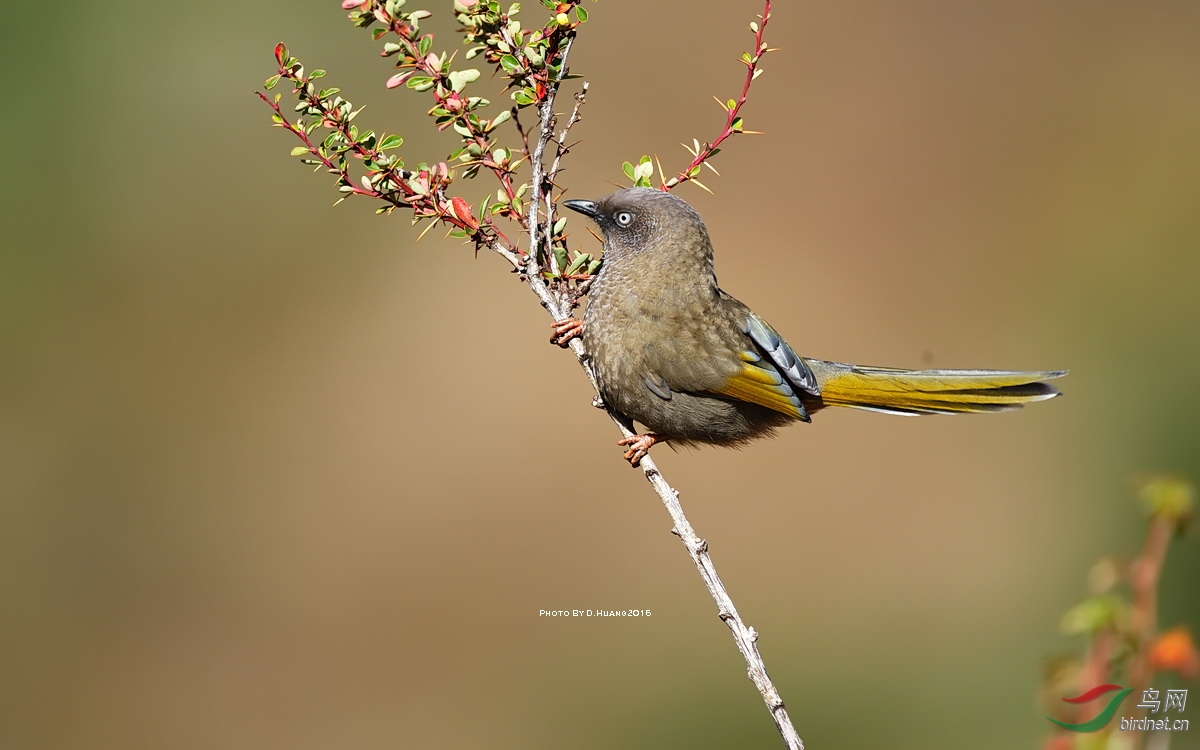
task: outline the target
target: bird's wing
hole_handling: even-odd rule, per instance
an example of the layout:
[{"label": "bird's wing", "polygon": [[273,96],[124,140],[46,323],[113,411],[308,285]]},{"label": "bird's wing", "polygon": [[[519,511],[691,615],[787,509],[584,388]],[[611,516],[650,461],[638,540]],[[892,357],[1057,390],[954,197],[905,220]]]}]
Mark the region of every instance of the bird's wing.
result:
[{"label": "bird's wing", "polygon": [[711,393],[759,405],[804,421],[809,421],[809,416],[795,389],[773,364],[755,352],[747,350],[739,355],[741,367],[716,388],[708,389]]},{"label": "bird's wing", "polygon": [[745,322],[742,330],[779,370],[793,386],[814,396],[820,396],[820,389],[815,375],[806,362],[794,352],[788,344],[768,323],[755,313],[747,309]]},{"label": "bird's wing", "polygon": [[768,323],[739,302],[726,295],[728,306],[738,324],[738,329],[743,337],[739,342],[744,346],[737,354],[741,366],[718,387],[709,390],[713,393],[753,403],[808,422],[809,416],[800,398],[800,391],[819,396],[819,390],[816,379],[809,367]]},{"label": "bird's wing", "polygon": [[[705,334],[696,333],[702,340],[675,352],[672,340],[656,341],[647,359],[655,375],[644,379],[650,390],[662,398],[669,399],[672,391],[706,393],[752,403],[807,422],[809,417],[799,395],[803,392],[819,396],[817,381],[809,367],[767,323],[737,300],[722,293],[725,309],[729,311],[728,328],[718,325],[706,329]],[[694,354],[697,350],[711,353],[709,357],[697,358]]]}]

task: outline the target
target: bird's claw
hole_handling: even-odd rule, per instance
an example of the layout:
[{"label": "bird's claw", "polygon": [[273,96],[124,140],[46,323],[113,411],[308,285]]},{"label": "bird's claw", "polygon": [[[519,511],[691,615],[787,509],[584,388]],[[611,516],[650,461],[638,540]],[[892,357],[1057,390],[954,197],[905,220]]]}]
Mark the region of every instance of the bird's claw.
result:
[{"label": "bird's claw", "polygon": [[648,433],[644,435],[636,435],[619,440],[617,445],[629,447],[624,454],[624,458],[634,467],[639,466],[641,459],[647,456],[649,449],[658,442],[664,441],[665,439],[653,433]]},{"label": "bird's claw", "polygon": [[554,332],[551,336],[550,341],[560,347],[564,348],[568,347],[571,340],[581,335],[583,331],[583,321],[573,317],[560,321],[556,321],[552,323],[552,328]]}]

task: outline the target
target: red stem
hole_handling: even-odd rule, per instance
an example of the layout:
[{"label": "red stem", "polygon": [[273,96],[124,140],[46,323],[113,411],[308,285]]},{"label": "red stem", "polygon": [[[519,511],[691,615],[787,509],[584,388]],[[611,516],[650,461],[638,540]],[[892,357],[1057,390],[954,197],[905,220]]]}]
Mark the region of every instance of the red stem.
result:
[{"label": "red stem", "polygon": [[751,62],[746,62],[747,70],[740,96],[733,108],[728,111],[726,122],[721,134],[711,143],[705,143],[699,152],[685,170],[670,181],[661,185],[659,189],[665,192],[680,184],[692,180],[690,173],[693,169],[705,163],[723,142],[734,133],[733,126],[742,107],[747,102],[747,97],[762,55],[762,39],[770,16],[771,0],[765,0],[764,10],[761,16],[761,22],[755,35],[755,45]]}]

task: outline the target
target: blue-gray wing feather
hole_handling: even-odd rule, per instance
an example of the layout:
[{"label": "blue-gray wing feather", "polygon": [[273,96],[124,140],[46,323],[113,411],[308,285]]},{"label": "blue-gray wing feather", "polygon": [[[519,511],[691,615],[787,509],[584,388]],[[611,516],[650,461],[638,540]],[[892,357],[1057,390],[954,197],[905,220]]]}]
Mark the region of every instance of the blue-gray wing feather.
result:
[{"label": "blue-gray wing feather", "polygon": [[746,319],[742,329],[793,386],[814,396],[820,396],[820,390],[816,377],[805,361],[797,355],[780,335],[760,317],[751,311],[747,311]]}]

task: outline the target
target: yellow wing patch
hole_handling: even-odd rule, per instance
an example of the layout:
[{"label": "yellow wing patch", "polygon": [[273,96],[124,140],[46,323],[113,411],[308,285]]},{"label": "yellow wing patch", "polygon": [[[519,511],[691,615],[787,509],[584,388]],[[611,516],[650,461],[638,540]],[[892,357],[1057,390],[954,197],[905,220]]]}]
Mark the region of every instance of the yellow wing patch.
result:
[{"label": "yellow wing patch", "polygon": [[740,371],[733,376],[719,389],[714,389],[712,393],[755,404],[803,420],[806,416],[800,401],[793,390],[776,371],[747,363],[742,366]]}]

